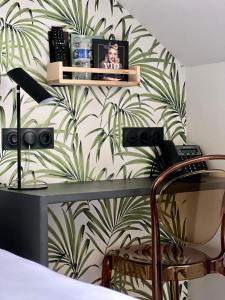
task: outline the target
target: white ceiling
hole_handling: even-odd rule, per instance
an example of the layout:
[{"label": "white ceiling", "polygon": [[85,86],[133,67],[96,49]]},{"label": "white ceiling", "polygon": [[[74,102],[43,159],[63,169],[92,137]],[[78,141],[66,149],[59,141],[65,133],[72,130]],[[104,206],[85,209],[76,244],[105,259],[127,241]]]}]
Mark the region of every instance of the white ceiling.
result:
[{"label": "white ceiling", "polygon": [[186,66],[200,65],[225,61],[225,0],[119,0],[120,3],[147,29],[182,63]]}]

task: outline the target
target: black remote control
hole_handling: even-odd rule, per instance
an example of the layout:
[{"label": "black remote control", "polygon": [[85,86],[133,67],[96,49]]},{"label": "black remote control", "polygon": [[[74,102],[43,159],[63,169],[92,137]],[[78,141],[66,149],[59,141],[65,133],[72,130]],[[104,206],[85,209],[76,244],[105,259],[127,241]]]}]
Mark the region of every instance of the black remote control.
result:
[{"label": "black remote control", "polygon": [[70,60],[69,41],[69,37],[68,32],[64,32],[62,27],[55,27],[53,26],[51,31],[48,32],[49,40],[50,58],[50,62],[61,61],[62,61],[64,66],[69,66],[70,64]]},{"label": "black remote control", "polygon": [[53,40],[55,44],[55,55],[56,61],[63,61],[64,63],[65,57],[65,43],[63,31],[62,27],[54,27],[53,26],[52,31]]},{"label": "black remote control", "polygon": [[[69,36],[68,32],[64,32],[62,27],[53,26],[51,31],[48,32],[49,42],[50,58],[50,62],[62,61],[64,67],[65,66],[70,66],[70,59],[69,40]],[[64,73],[64,78],[70,78],[72,74],[68,73]]]}]

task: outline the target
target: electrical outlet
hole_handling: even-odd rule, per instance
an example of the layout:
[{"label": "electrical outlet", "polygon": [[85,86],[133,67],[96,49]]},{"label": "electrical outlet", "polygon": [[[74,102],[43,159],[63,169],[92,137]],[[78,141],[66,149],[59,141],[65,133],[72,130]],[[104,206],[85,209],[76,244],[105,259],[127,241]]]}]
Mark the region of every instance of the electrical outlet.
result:
[{"label": "electrical outlet", "polygon": [[[21,150],[27,150],[28,148],[33,149],[47,149],[54,148],[54,128],[21,128]],[[15,128],[3,128],[2,131],[2,149],[5,150],[16,150],[17,148],[17,129]]]},{"label": "electrical outlet", "polygon": [[164,138],[163,127],[127,127],[123,128],[123,140],[122,142],[124,147],[135,147],[152,146],[156,146],[160,144],[163,140]]}]

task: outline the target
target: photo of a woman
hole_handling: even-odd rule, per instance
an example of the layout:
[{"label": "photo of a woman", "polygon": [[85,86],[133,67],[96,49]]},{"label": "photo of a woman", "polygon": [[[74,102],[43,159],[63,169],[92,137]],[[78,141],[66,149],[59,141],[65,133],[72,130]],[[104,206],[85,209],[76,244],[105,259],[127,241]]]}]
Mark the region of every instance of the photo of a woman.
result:
[{"label": "photo of a woman", "polygon": [[[104,60],[100,62],[100,68],[110,69],[119,70],[117,69],[122,69],[122,65],[120,62],[120,60],[118,52],[118,44],[108,44],[106,47],[105,45],[106,51]],[[122,80],[122,75],[118,74],[104,74],[102,79],[113,80]]]},{"label": "photo of a woman", "polygon": [[122,64],[120,63],[120,59],[118,53],[118,44],[109,44],[107,47],[106,53],[105,55],[105,59],[100,63],[100,67],[102,68],[111,69],[120,69],[122,68]]},{"label": "photo of a woman", "polygon": [[[128,67],[128,42],[124,41],[117,41],[97,40],[93,39],[93,66],[99,68],[118,70],[121,69],[127,69]],[[118,81],[121,80],[127,80],[126,75],[120,74],[99,74],[97,79],[110,80]]]}]

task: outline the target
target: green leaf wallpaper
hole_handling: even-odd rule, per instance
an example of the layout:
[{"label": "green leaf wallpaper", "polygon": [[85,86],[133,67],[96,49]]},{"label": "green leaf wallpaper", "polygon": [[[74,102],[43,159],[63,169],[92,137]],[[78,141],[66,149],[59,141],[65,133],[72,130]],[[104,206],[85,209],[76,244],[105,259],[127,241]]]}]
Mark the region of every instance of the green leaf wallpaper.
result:
[{"label": "green leaf wallpaper", "polygon": [[[22,127],[43,127],[52,126],[55,130],[55,148],[48,150],[23,152],[23,181],[31,181],[35,178],[49,183],[56,182],[70,182],[100,180],[148,176],[155,156],[154,149],[149,147],[141,148],[124,148],[121,143],[122,127],[164,126],[165,138],[174,140],[177,144],[185,142],[186,110],[184,72],[182,66],[176,58],[115,0],[25,0],[21,1],[5,0],[0,2],[0,127],[16,127],[15,84],[7,77],[6,72],[15,67],[22,67],[51,93],[55,96],[55,100],[50,104],[40,107],[24,92],[22,106]],[[74,278],[98,284],[100,283],[102,259],[105,253],[111,249],[149,239],[150,231],[150,216],[148,199],[141,196],[134,198],[99,199],[74,203],[49,205],[49,266],[55,270]],[[109,87],[61,86],[56,87],[48,86],[46,80],[49,59],[47,33],[52,26],[63,26],[66,31],[108,39],[125,40],[129,41],[129,66],[141,66],[141,86],[128,88]],[[0,183],[9,185],[16,177],[16,153],[0,149]],[[123,291],[141,299],[151,299],[151,283],[133,280],[128,278],[125,286],[121,287]],[[165,299],[170,299],[165,285]],[[185,300],[186,288],[183,284],[184,291],[182,296]],[[114,282],[117,289],[117,277]]]}]

